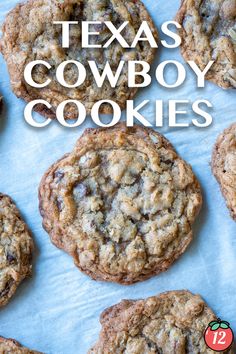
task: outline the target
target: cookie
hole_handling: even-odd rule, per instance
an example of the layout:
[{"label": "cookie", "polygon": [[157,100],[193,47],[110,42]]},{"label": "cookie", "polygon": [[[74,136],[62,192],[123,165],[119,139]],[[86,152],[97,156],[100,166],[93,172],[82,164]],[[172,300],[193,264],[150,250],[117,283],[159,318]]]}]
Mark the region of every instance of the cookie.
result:
[{"label": "cookie", "polygon": [[0,270],[1,268],[0,277],[0,306],[3,306],[7,304],[15,292],[18,286],[24,278],[31,274],[32,266],[31,262],[33,247],[33,241],[26,225],[22,219],[16,206],[12,200],[7,195],[0,194]]},{"label": "cookie", "polygon": [[159,353],[170,354],[178,354],[182,353],[191,354],[211,354],[215,352],[207,348],[204,339],[204,333],[210,321],[215,320],[216,316],[214,314],[199,295],[194,295],[188,291],[172,291],[142,300],[130,301],[132,300],[124,300],[118,304],[105,310],[102,314],[100,320],[102,328],[98,342],[89,352],[89,354],[110,354],[114,353],[141,354],[155,354]]},{"label": "cookie", "polygon": [[15,340],[11,339],[7,339],[3,337],[0,337],[0,353],[5,354],[43,354],[37,351],[31,350],[22,346],[22,345]]},{"label": "cookie", "polygon": [[182,38],[181,50],[183,56],[186,61],[191,60],[195,61],[202,71],[204,70],[209,61],[214,60],[214,63],[207,75],[206,78],[223,88],[236,88],[236,0],[183,0],[175,21],[181,24],[180,34]]},{"label": "cookie", "polygon": [[44,227],[49,234],[53,243],[73,256],[76,265],[84,272],[94,279],[129,284],[146,279],[167,269],[186,249],[192,239],[192,225],[199,211],[202,201],[200,188],[190,166],[178,156],[167,139],[153,130],[137,126],[128,129],[123,123],[115,127],[102,129],[87,129],[76,145],[73,151],[54,164],[44,175],[39,190],[40,207]]},{"label": "cookie", "polygon": [[[121,108],[125,107],[126,100],[132,99],[136,93],[137,88],[128,88],[128,60],[144,60],[151,64],[154,57],[155,49],[151,48],[149,43],[144,41],[139,43],[135,49],[122,48],[116,40],[107,48],[81,48],[81,21],[111,21],[116,28],[120,27],[127,20],[129,24],[122,34],[130,46],[143,20],[147,21],[156,40],[158,39],[157,31],[146,9],[140,0],[65,0],[61,1],[53,0],[30,0],[25,3],[19,4],[9,13],[3,26],[3,36],[1,42],[1,50],[7,62],[10,75],[12,88],[15,94],[28,102],[40,98],[45,100],[53,106],[49,111],[45,106],[37,105],[37,111],[46,117],[55,118],[56,109],[59,103],[69,99],[78,100],[84,104],[88,113],[90,112],[93,104],[100,100],[109,99],[118,103]],[[55,76],[57,66],[67,60],[77,60],[87,68],[87,76],[85,82],[77,88],[65,88],[58,83]],[[100,71],[104,68],[107,61],[109,62],[114,73],[115,73],[121,60],[126,62],[116,88],[112,88],[107,80],[102,88],[98,88],[87,63],[90,59],[95,61]],[[52,80],[50,85],[42,89],[35,89],[26,83],[23,76],[26,64],[34,60],[44,60],[53,66],[49,71],[41,65],[37,66],[33,73],[34,80],[38,83],[43,83],[48,79]],[[53,21],[78,21],[79,25],[72,25],[70,32],[70,49],[62,48],[61,37],[61,25],[54,25]],[[89,38],[93,44],[105,44],[112,35],[103,22],[101,25],[90,25],[90,32],[100,32],[100,35]],[[65,79],[68,84],[75,84],[78,77],[78,68],[74,65],[68,65],[65,71]],[[75,105],[68,105],[65,114],[67,119],[77,118],[78,114]],[[101,109],[101,113],[112,113],[111,106],[104,103]]]},{"label": "cookie", "polygon": [[218,138],[214,147],[212,157],[212,171],[220,185],[222,193],[226,200],[227,206],[229,208],[232,218],[236,221],[236,173],[235,175],[236,167],[236,124],[233,124],[227,129],[222,132]]}]

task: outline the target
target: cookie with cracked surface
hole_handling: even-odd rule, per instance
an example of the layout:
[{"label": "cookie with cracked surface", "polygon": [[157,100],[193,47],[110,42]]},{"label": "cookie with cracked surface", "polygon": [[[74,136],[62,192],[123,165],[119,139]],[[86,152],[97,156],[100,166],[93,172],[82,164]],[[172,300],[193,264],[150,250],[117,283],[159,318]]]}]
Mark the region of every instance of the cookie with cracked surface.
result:
[{"label": "cookie with cracked surface", "polygon": [[192,60],[196,62],[202,71],[211,59],[215,61],[206,78],[223,88],[236,88],[236,0],[183,0],[179,11],[176,17],[176,21],[180,23],[182,27],[180,33],[182,40],[181,48],[182,54],[185,60]]},{"label": "cookie with cracked surface", "polygon": [[7,304],[15,292],[18,286],[24,278],[31,274],[32,266],[31,261],[33,249],[33,243],[32,238],[24,221],[23,221],[17,208],[13,201],[7,196],[0,193],[0,270],[0,306],[3,306]]},{"label": "cookie with cracked surface", "polygon": [[110,354],[115,353],[119,354],[123,353],[132,354],[155,354],[159,353],[168,354],[211,354],[215,352],[207,348],[204,339],[204,333],[210,321],[215,320],[216,316],[214,314],[199,295],[194,295],[188,291],[172,291],[142,300],[130,301],[132,300],[124,300],[120,303],[112,307],[105,310],[102,314],[100,320],[102,328],[98,342],[89,352],[89,354]]},{"label": "cookie with cracked surface", "polygon": [[186,249],[192,239],[192,225],[199,211],[202,201],[200,188],[190,166],[178,156],[167,139],[153,130],[136,126],[128,129],[123,123],[112,128],[98,129],[87,129],[77,143],[73,151],[50,167],[43,178],[39,190],[40,207],[44,227],[49,234],[53,243],[73,256],[76,265],[84,272],[94,279],[129,284],[146,279],[167,269]]},{"label": "cookie with cracked surface", "polygon": [[216,143],[213,150],[212,159],[212,169],[213,173],[220,185],[222,193],[226,200],[227,206],[229,208],[232,218],[236,221],[236,173],[235,175],[236,167],[236,124],[235,123],[221,133],[217,139]]},{"label": "cookie with cracked surface", "polygon": [[[91,25],[90,32],[101,32],[98,36],[92,36],[90,44],[105,44],[112,35],[104,23],[106,21],[111,21],[117,29],[126,21],[130,22],[122,34],[130,46],[143,20],[147,21],[156,40],[158,39],[157,31],[146,9],[140,0],[65,0],[61,1],[53,0],[30,0],[25,3],[19,4],[9,13],[3,26],[3,35],[0,46],[8,65],[13,91],[17,96],[29,101],[40,98],[44,99],[52,105],[51,109],[38,105],[36,110],[45,116],[51,118],[55,118],[55,114],[58,104],[68,99],[79,100],[84,104],[89,114],[94,103],[100,100],[109,99],[117,102],[121,108],[125,108],[126,100],[132,99],[136,93],[137,88],[128,88],[128,60],[144,60],[150,63],[154,60],[155,49],[151,48],[148,42],[140,42],[135,49],[122,48],[116,40],[107,48],[81,48],[81,21],[101,21],[102,24]],[[87,76],[85,82],[77,88],[65,88],[56,81],[56,67],[66,60],[77,60],[87,67]],[[113,89],[107,80],[102,88],[98,88],[91,72],[88,68],[88,60],[95,61],[100,71],[104,68],[107,60],[110,64],[114,74],[121,60],[125,62],[117,87]],[[33,78],[38,83],[44,83],[48,79],[52,80],[49,86],[41,89],[37,89],[30,86],[24,81],[24,71],[26,64],[34,60],[43,60],[49,63],[52,67],[49,71],[39,64],[33,71]],[[79,25],[72,25],[70,31],[70,48],[62,48],[61,25],[53,25],[53,21],[78,21]],[[65,79],[68,84],[73,85],[77,82],[78,70],[75,65],[71,64],[66,66]],[[67,119],[77,118],[77,108],[72,104],[67,106],[65,115]],[[101,108],[101,113],[112,113],[111,106],[104,104]]]},{"label": "cookie with cracked surface", "polygon": [[31,350],[25,347],[23,347],[20,343],[13,339],[9,339],[2,337],[0,337],[0,353],[5,354],[44,354],[37,351]]}]

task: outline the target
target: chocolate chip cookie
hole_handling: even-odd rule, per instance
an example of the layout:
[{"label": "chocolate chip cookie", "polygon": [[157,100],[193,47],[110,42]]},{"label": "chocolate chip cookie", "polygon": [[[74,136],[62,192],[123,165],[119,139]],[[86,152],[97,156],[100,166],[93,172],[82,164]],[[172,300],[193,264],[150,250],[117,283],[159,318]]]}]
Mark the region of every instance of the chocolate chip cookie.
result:
[{"label": "chocolate chip cookie", "polygon": [[199,295],[194,295],[187,291],[171,291],[143,300],[138,300],[134,301],[124,300],[120,303],[112,307],[105,310],[102,314],[100,319],[102,328],[98,342],[89,352],[89,354],[135,353],[140,354],[155,354],[159,353],[170,354],[211,354],[215,352],[207,348],[204,339],[204,333],[210,321],[215,320],[216,316],[206,304]]},{"label": "chocolate chip cookie", "polygon": [[15,292],[18,286],[25,277],[30,275],[32,267],[31,261],[33,248],[33,241],[26,225],[22,219],[17,208],[11,199],[7,195],[0,194],[0,270],[0,306],[6,305]]},{"label": "chocolate chip cookie", "polygon": [[51,166],[42,179],[39,191],[40,207],[44,227],[49,234],[53,243],[73,256],[76,265],[84,272],[94,279],[129,284],[146,279],[167,269],[186,249],[192,239],[192,225],[201,207],[202,199],[199,184],[188,164],[179,157],[167,139],[153,130],[136,126],[128,129],[123,123],[112,128],[98,129],[88,129],[78,141],[73,151]]},{"label": "chocolate chip cookie", "polygon": [[[158,39],[157,31],[146,9],[140,0],[65,0],[61,1],[53,0],[30,0],[25,3],[19,4],[9,13],[3,26],[3,35],[0,47],[7,62],[13,91],[17,96],[29,101],[40,98],[45,100],[53,106],[50,110],[41,105],[37,105],[37,111],[47,117],[54,118],[58,104],[68,99],[79,100],[84,104],[89,114],[94,103],[100,100],[109,99],[114,101],[124,108],[126,101],[133,98],[137,90],[136,88],[128,88],[128,60],[144,60],[150,64],[153,60],[155,51],[148,42],[142,41],[134,49],[122,48],[116,39],[108,48],[82,48],[81,41],[81,21],[99,21],[103,23],[90,26],[90,32],[99,32],[99,35],[90,37],[90,44],[105,44],[112,36],[104,22],[110,20],[117,29],[126,21],[130,22],[121,34],[130,46],[142,22],[147,21],[156,40]],[[65,88],[56,81],[56,70],[59,64],[67,60],[76,60],[83,64],[87,70],[87,76],[85,82],[77,88]],[[102,88],[98,88],[88,65],[89,60],[95,61],[100,72],[104,69],[106,62],[110,63],[113,73],[117,70],[120,60],[125,62],[118,84],[114,89],[106,80]],[[49,71],[43,65],[38,65],[33,72],[33,78],[38,83],[45,83],[48,79],[52,80],[50,85],[41,89],[36,89],[28,85],[24,79],[24,71],[26,64],[34,60],[43,60],[49,63],[52,67]],[[71,25],[70,36],[70,48],[62,48],[61,25],[54,25],[53,21],[79,21],[78,25]],[[75,65],[71,64],[66,67],[64,76],[67,83],[72,85],[77,82],[78,70]],[[77,118],[77,108],[72,104],[67,106],[65,118]],[[101,113],[111,113],[111,106],[103,104]]]},{"label": "chocolate chip cookie", "polygon": [[215,176],[220,185],[222,193],[226,200],[227,205],[230,211],[232,218],[236,219],[236,124],[233,124],[220,135],[217,140],[213,150],[212,161],[212,169]]},{"label": "chocolate chip cookie", "polygon": [[202,72],[210,60],[214,60],[214,63],[207,75],[207,79],[215,83],[223,88],[236,88],[236,0],[183,0],[179,11],[175,20],[180,23],[182,27],[180,34],[182,38],[182,44],[181,46],[182,54],[185,60],[192,60],[197,63]]},{"label": "chocolate chip cookie", "polygon": [[2,337],[0,337],[0,353],[5,354],[43,354],[37,351],[31,350],[22,346],[22,345],[15,340],[11,339],[7,339]]}]

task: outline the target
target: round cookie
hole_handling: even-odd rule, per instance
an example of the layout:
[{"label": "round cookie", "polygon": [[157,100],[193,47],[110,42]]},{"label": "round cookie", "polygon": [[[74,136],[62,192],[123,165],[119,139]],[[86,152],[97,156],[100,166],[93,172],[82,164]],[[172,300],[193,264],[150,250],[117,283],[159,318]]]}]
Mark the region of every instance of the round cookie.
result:
[{"label": "round cookie", "polygon": [[[147,21],[156,40],[158,39],[157,31],[146,9],[140,0],[65,0],[61,1],[53,0],[30,0],[25,3],[19,4],[9,13],[3,26],[3,35],[0,46],[2,52],[7,62],[11,80],[12,89],[17,96],[29,101],[40,98],[44,99],[53,106],[50,110],[43,105],[38,105],[36,110],[43,115],[50,118],[55,118],[55,114],[58,104],[68,99],[79,100],[84,104],[89,114],[92,107],[98,100],[109,99],[118,103],[121,108],[125,107],[126,100],[132,99],[136,93],[137,88],[128,88],[128,79],[127,62],[131,60],[144,60],[149,63],[153,62],[155,51],[148,42],[142,41],[134,49],[122,48],[116,39],[108,48],[81,48],[81,21],[111,21],[116,28],[120,27],[125,21],[129,22],[128,26],[122,31],[122,35],[130,46],[143,20]],[[65,88],[58,83],[55,76],[57,66],[67,60],[76,60],[82,63],[87,68],[87,76],[84,84],[77,88]],[[114,74],[121,60],[125,61],[125,65],[116,88],[112,88],[107,80],[102,88],[98,88],[88,65],[89,60],[95,61],[100,71],[104,68],[107,61],[109,62]],[[39,89],[29,86],[24,79],[24,71],[26,64],[34,60],[43,60],[49,63],[52,67],[49,71],[39,64],[34,70],[33,77],[37,83],[44,83],[48,79],[52,80],[51,84],[45,88]],[[90,43],[95,44],[105,44],[112,35],[103,22],[101,25],[90,25],[90,32],[100,32],[100,36],[91,36]],[[79,25],[71,25],[70,34],[70,48],[62,48],[61,25],[54,25],[53,21],[78,21]],[[72,85],[77,82],[78,70],[75,65],[69,64],[65,71],[65,80]],[[68,105],[64,116],[68,119],[77,118],[78,113],[74,104]],[[104,104],[101,108],[101,113],[112,113],[111,106]]]},{"label": "round cookie", "polygon": [[31,261],[33,249],[33,242],[27,227],[21,217],[17,208],[11,199],[7,196],[0,193],[0,270],[0,306],[6,305],[15,292],[18,286],[24,278],[31,274],[32,266]]},{"label": "round cookie", "polygon": [[188,164],[179,157],[167,139],[153,130],[136,126],[128,129],[123,123],[115,127],[102,129],[87,129],[76,145],[73,151],[50,167],[43,178],[39,190],[40,208],[44,227],[49,234],[53,243],[73,256],[76,265],[84,272],[94,279],[129,284],[146,279],[167,269],[186,249],[192,239],[192,225],[201,207],[202,199],[199,184]]},{"label": "round cookie", "polygon": [[31,350],[22,346],[22,345],[15,340],[13,339],[7,339],[3,337],[0,337],[0,353],[15,354],[43,354],[37,351]]},{"label": "round cookie", "polygon": [[180,34],[182,39],[181,49],[183,57],[186,61],[191,60],[195,61],[203,72],[210,59],[215,61],[207,75],[206,78],[223,88],[236,88],[236,0],[183,0],[180,9],[175,20],[181,24]]},{"label": "round cookie", "polygon": [[210,321],[215,320],[216,317],[199,295],[194,295],[187,291],[171,291],[143,300],[138,300],[134,301],[124,300],[120,303],[112,307],[105,310],[102,314],[100,320],[102,328],[98,342],[89,352],[89,354],[110,354],[114,353],[141,354],[155,354],[159,353],[168,354],[178,354],[182,353],[191,354],[195,353],[202,354],[211,354],[215,352],[207,348],[204,339],[204,333]]},{"label": "round cookie", "polygon": [[227,129],[222,132],[218,138],[214,147],[212,157],[212,171],[220,185],[222,193],[226,200],[227,206],[229,208],[232,218],[236,220],[236,161],[236,124],[233,124]]}]

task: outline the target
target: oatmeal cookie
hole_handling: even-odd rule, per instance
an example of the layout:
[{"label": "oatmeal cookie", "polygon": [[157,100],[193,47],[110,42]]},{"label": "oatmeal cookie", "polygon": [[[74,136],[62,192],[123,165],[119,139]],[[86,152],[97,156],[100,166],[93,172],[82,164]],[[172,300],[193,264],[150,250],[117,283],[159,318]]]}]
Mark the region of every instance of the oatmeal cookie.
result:
[{"label": "oatmeal cookie", "polygon": [[210,60],[215,61],[206,78],[223,88],[236,88],[236,0],[182,0],[181,6],[176,18],[176,21],[180,23],[182,27],[180,34],[182,38],[182,43],[181,48],[182,54],[185,60],[194,60],[203,71]]},{"label": "oatmeal cookie", "polygon": [[37,351],[31,350],[22,346],[22,345],[15,340],[13,339],[7,339],[3,337],[0,337],[0,353],[3,354],[43,354]]},{"label": "oatmeal cookie", "polygon": [[199,295],[194,295],[188,291],[170,291],[148,299],[135,301],[125,300],[114,306],[105,310],[102,314],[100,319],[102,328],[98,342],[89,352],[89,354],[111,354],[115,353],[119,354],[123,353],[132,354],[155,354],[159,353],[168,354],[211,354],[215,352],[207,348],[204,339],[204,333],[210,321],[215,320],[216,316],[206,304]]},{"label": "oatmeal cookie", "polygon": [[230,211],[232,218],[236,219],[236,124],[233,124],[220,135],[217,140],[213,150],[212,161],[212,167],[213,173],[219,183],[224,197],[225,197],[227,205]]},{"label": "oatmeal cookie", "polygon": [[[128,80],[127,63],[131,60],[144,60],[151,64],[156,50],[151,48],[148,42],[140,42],[135,49],[122,48],[116,40],[107,48],[81,48],[81,21],[102,21],[101,25],[91,25],[90,31],[101,33],[97,36],[91,36],[91,44],[105,44],[112,35],[103,21],[111,21],[117,29],[126,21],[130,22],[122,34],[130,46],[143,20],[147,21],[156,40],[158,39],[157,31],[146,9],[140,0],[65,0],[61,1],[53,0],[30,0],[25,3],[18,4],[8,15],[3,26],[3,35],[0,46],[3,54],[7,62],[10,75],[12,88],[15,94],[28,102],[40,98],[45,100],[53,106],[50,110],[41,105],[37,105],[37,111],[47,117],[54,118],[58,104],[68,99],[79,100],[84,104],[89,114],[92,107],[98,100],[109,99],[117,102],[121,108],[125,107],[126,100],[132,99],[136,92],[137,88],[128,88]],[[84,84],[77,88],[65,88],[58,83],[55,76],[58,65],[67,60],[76,60],[82,63],[87,70],[87,76]],[[107,80],[102,88],[98,88],[88,65],[88,60],[95,60],[100,71],[104,69],[106,62],[109,62],[114,74],[121,60],[126,62],[116,88],[112,88]],[[24,71],[26,64],[34,60],[43,60],[49,63],[52,67],[49,71],[39,64],[33,71],[33,78],[38,83],[43,83],[48,79],[52,80],[51,84],[45,88],[37,89],[30,86],[24,81]],[[61,25],[54,25],[52,21],[69,21],[78,21],[79,25],[72,25],[70,32],[70,49],[62,48]],[[78,70],[75,65],[69,64],[65,71],[65,79],[68,84],[75,84],[78,76]],[[68,106],[65,115],[67,119],[77,118],[77,110],[73,104]],[[111,106],[103,105],[100,113],[111,113]]]},{"label": "oatmeal cookie", "polygon": [[15,292],[18,286],[25,277],[30,275],[32,267],[31,261],[33,248],[33,241],[26,225],[22,219],[17,208],[11,199],[7,195],[0,194],[0,270],[0,306],[6,305]]},{"label": "oatmeal cookie", "polygon": [[44,175],[39,190],[40,208],[44,227],[49,234],[53,243],[73,256],[76,265],[84,272],[94,279],[129,284],[146,279],[167,269],[186,249],[192,239],[192,225],[199,211],[202,201],[200,188],[190,166],[178,156],[167,139],[153,130],[137,126],[128,129],[123,123],[115,127],[102,129],[87,129],[76,145],[73,151],[54,164]]}]

